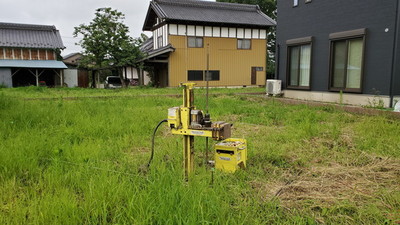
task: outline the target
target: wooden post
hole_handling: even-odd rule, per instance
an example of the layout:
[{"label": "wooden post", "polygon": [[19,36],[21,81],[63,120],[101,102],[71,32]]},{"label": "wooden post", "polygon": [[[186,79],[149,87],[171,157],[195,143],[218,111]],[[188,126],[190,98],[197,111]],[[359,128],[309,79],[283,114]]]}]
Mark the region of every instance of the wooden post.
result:
[{"label": "wooden post", "polygon": [[62,68],[60,71],[60,77],[61,87],[64,87],[64,71]]},{"label": "wooden post", "polygon": [[39,78],[38,69],[36,69],[35,72],[36,82],[36,86],[39,86]]}]

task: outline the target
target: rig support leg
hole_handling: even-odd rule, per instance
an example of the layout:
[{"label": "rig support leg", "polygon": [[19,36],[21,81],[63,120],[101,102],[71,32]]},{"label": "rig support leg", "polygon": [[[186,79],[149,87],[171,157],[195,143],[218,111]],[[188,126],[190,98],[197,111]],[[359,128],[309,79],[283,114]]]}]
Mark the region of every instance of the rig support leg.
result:
[{"label": "rig support leg", "polygon": [[186,179],[188,178],[189,174],[193,171],[194,167],[194,136],[184,135],[184,159],[185,175]]}]

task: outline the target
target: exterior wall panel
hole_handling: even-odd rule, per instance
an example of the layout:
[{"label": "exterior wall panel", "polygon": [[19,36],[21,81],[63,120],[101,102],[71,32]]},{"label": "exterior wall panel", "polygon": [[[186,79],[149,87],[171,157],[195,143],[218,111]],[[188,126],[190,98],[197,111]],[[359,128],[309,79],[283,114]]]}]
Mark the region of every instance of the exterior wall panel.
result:
[{"label": "exterior wall panel", "polygon": [[54,50],[39,49],[17,48],[0,48],[0,59],[15,60],[56,60],[56,56]]},{"label": "exterior wall panel", "polygon": [[304,1],[299,1],[298,7],[293,7],[293,1],[277,1],[279,22],[277,28],[277,45],[279,45],[279,70],[278,74],[284,88],[286,87],[287,61],[287,49],[286,40],[312,36],[313,38],[313,47],[312,58],[311,91],[329,91],[330,43],[329,34],[339,32],[354,30],[363,28],[367,29],[366,35],[363,82],[362,91],[366,94],[370,94],[389,95],[389,89],[393,48],[394,28],[396,17],[396,0],[388,0],[383,3],[382,1],[371,0],[359,1],[337,0],[333,1],[315,1],[305,4]]},{"label": "exterior wall panel", "polygon": [[0,85],[3,85],[7,87],[12,87],[12,83],[11,68],[0,68]]},{"label": "exterior wall panel", "polygon": [[[169,40],[175,50],[169,57],[169,86],[178,86],[182,82],[187,82],[187,70],[206,70],[207,66],[207,45],[210,45],[209,56],[210,60],[209,67],[210,70],[220,70],[220,81],[209,81],[210,86],[251,86],[251,67],[263,67],[263,71],[257,72],[257,81],[256,85],[265,85],[266,79],[265,71],[266,65],[266,40],[262,40],[252,39],[252,50],[237,50],[237,38],[226,38],[204,37],[204,48],[187,48],[187,37],[170,35]],[[194,81],[199,86],[206,86],[206,81]]]},{"label": "exterior wall panel", "polygon": [[26,60],[27,60],[31,59],[30,54],[30,53],[29,49],[23,49],[23,53],[22,56],[23,54],[23,59]]}]

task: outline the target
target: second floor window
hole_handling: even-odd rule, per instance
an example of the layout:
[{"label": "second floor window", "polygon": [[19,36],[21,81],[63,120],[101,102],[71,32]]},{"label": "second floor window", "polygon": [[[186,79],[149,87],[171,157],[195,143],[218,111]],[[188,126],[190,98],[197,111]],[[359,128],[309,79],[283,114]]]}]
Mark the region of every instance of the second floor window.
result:
[{"label": "second floor window", "polygon": [[238,39],[237,45],[238,44],[237,48],[240,49],[251,49],[251,40],[247,39]]},{"label": "second floor window", "polygon": [[294,1],[293,4],[294,8],[296,6],[298,6],[298,0],[292,0]]},{"label": "second floor window", "polygon": [[158,48],[164,47],[163,46],[163,38],[164,37],[160,36],[157,38]]},{"label": "second floor window", "polygon": [[201,37],[188,37],[188,47],[191,48],[202,48],[203,46],[203,38]]}]

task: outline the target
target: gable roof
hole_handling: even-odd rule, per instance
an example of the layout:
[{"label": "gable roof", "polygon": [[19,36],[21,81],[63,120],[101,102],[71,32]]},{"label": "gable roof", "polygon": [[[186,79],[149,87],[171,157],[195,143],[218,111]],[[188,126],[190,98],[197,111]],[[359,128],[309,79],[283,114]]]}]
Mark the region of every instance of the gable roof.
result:
[{"label": "gable roof", "polygon": [[73,52],[75,53],[70,53],[64,56],[63,55],[63,60],[65,60],[75,56],[80,57],[82,56],[82,54],[78,52]]},{"label": "gable roof", "polygon": [[212,25],[219,26],[238,26],[253,27],[266,28],[270,26],[275,26],[276,22],[261,11],[258,5],[241,4],[221,2],[215,2],[195,0],[151,0],[143,28],[143,30],[147,30],[150,31],[155,23],[157,17],[164,20],[167,23],[190,24]]},{"label": "gable roof", "polygon": [[0,47],[9,47],[30,48],[53,49],[59,48],[64,49],[65,48],[62,41],[59,31],[54,26],[44,25],[21,24],[13,23],[6,23],[0,22]]}]

